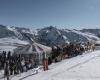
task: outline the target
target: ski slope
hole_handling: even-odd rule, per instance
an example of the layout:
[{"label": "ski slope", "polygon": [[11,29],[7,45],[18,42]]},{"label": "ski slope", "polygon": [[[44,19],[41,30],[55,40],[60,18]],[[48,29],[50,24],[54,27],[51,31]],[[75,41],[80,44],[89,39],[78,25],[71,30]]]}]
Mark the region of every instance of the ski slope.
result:
[{"label": "ski slope", "polygon": [[[53,64],[49,66],[49,70],[44,72],[45,71],[39,70],[38,74],[33,72],[32,70],[10,78],[12,80],[100,80],[100,50],[92,52],[87,52],[82,55],[69,59],[67,59],[57,63],[53,63]],[[2,78],[1,80],[3,80]]]},{"label": "ski slope", "polygon": [[25,45],[29,43],[26,41],[19,40],[18,38],[8,37],[6,38],[0,38],[0,51],[4,51],[2,50],[9,51],[10,50],[11,51],[16,48],[17,48],[18,45]]}]

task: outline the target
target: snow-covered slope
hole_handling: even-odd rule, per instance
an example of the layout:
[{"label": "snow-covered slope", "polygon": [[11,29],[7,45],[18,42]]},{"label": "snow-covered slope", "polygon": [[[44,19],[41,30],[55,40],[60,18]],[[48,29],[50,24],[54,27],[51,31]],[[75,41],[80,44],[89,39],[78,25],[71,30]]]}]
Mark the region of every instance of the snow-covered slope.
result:
[{"label": "snow-covered slope", "polygon": [[[82,55],[69,59],[64,60],[55,64],[56,63],[54,63],[49,66],[49,70],[47,71],[40,71],[40,69],[38,75],[37,72],[33,70],[20,74],[16,76],[10,77],[11,80],[100,80],[100,68],[99,70],[100,64],[100,49],[99,51],[89,52],[87,52]],[[3,80],[2,78],[1,80]]]},{"label": "snow-covered slope", "polygon": [[90,53],[82,55],[83,56],[78,56],[74,58],[67,60],[65,60],[59,63],[51,65],[49,68],[51,69],[45,72],[42,72],[36,75],[29,77],[23,80],[30,80],[28,79],[33,80],[99,80],[100,78],[99,74],[100,75],[99,65],[100,67],[100,51],[96,51],[94,52]]},{"label": "snow-covered slope", "polygon": [[7,51],[11,50],[11,51],[17,47],[17,46],[22,45],[28,44],[28,42],[27,41],[23,41],[17,38],[11,37],[7,37],[5,38],[1,38],[0,41],[0,51],[6,50]]}]

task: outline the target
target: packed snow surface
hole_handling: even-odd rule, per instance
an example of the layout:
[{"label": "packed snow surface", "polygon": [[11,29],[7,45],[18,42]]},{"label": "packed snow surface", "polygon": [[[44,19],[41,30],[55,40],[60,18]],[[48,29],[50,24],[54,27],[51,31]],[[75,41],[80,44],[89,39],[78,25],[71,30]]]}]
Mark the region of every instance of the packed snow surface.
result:
[{"label": "packed snow surface", "polygon": [[100,51],[96,51],[94,52],[90,52],[80,56],[78,56],[74,58],[65,60],[56,64],[52,64],[50,67],[50,70],[46,71],[47,72],[42,72],[36,75],[29,77],[23,80],[100,80],[100,68],[99,70],[100,64]]}]

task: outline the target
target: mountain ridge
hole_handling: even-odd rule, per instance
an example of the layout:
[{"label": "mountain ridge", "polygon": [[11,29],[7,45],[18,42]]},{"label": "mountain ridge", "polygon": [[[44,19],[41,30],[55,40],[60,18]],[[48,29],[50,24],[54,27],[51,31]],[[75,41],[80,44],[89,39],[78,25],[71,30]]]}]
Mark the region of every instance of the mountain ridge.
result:
[{"label": "mountain ridge", "polygon": [[[15,46],[22,45],[27,44],[25,43],[29,44],[31,42],[31,38],[32,39],[36,42],[43,45],[51,47],[55,45],[62,45],[66,43],[75,42],[82,43],[89,42],[93,42],[100,41],[100,29],[86,29],[80,30],[72,29],[74,30],[66,29],[59,29],[56,27],[51,26],[39,29],[35,30],[37,29],[33,30],[28,28],[12,27],[11,27],[0,25],[0,38],[2,46],[3,46],[3,43],[6,47],[7,46],[9,45],[7,44]],[[5,44],[6,42],[6,46]],[[4,40],[6,41],[3,41]]]}]

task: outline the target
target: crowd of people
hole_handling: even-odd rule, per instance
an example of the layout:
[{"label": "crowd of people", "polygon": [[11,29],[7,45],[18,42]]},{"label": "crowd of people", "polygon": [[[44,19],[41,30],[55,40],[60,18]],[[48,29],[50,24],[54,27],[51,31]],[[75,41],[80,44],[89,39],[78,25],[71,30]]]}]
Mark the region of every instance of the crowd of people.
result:
[{"label": "crowd of people", "polygon": [[[35,61],[33,63],[33,60],[29,58],[26,59],[19,54],[15,55],[12,55],[10,51],[6,52],[7,51],[2,51],[4,52],[0,53],[0,70],[4,69],[5,73],[5,75],[10,74],[10,75],[17,74],[21,73],[34,68],[36,65],[36,63],[34,63]],[[92,50],[96,49],[95,48],[95,45],[88,43],[84,44],[76,43],[69,43],[71,44],[66,44],[62,46],[56,45],[58,46],[53,46],[52,49],[50,56],[48,56],[48,62],[49,66],[52,62],[58,62],[64,59],[74,57],[78,55],[82,55],[85,51]]]},{"label": "crowd of people", "polygon": [[88,42],[83,44],[79,43],[74,43],[66,44],[62,46],[57,45],[59,46],[54,46],[52,47],[52,51],[51,55],[48,59],[49,64],[51,64],[53,62],[58,62],[62,60],[62,59],[74,57],[78,55],[82,55],[85,51],[89,51],[90,50],[94,51],[95,47],[96,46],[92,43],[90,43]]},{"label": "crowd of people", "polygon": [[3,70],[6,72],[3,74],[7,75],[8,74],[13,75],[14,74],[18,74],[22,72],[24,72],[28,70],[33,68],[34,66],[34,65],[31,59],[29,59],[25,60],[24,57],[19,56],[21,55],[11,55],[11,53],[9,50],[8,54],[6,51],[2,51],[4,52],[0,53],[0,70],[4,69]]}]

